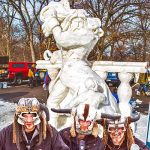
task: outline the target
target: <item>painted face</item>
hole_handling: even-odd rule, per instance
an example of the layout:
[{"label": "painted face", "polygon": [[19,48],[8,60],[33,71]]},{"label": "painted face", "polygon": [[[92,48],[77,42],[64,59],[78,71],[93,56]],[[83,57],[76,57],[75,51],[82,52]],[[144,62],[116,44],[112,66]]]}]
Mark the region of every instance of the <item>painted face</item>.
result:
[{"label": "painted face", "polygon": [[33,131],[35,127],[34,122],[34,118],[36,114],[33,113],[31,114],[24,113],[23,116],[25,120],[24,126],[25,132],[27,132],[28,133]]},{"label": "painted face", "polygon": [[88,105],[90,104],[82,104],[84,105],[80,105],[77,109],[75,120],[76,126],[76,132],[80,134],[88,135],[92,133],[93,129],[94,121],[95,123],[96,113],[97,113],[95,108],[91,106]]},{"label": "painted face", "polygon": [[79,120],[80,128],[81,131],[84,132],[88,132],[88,128],[91,124],[91,122],[89,121]]},{"label": "painted face", "polygon": [[108,132],[112,141],[114,145],[120,145],[123,141],[125,136],[125,132],[126,130],[124,124],[119,124],[117,125],[113,124],[109,124],[108,127]]}]

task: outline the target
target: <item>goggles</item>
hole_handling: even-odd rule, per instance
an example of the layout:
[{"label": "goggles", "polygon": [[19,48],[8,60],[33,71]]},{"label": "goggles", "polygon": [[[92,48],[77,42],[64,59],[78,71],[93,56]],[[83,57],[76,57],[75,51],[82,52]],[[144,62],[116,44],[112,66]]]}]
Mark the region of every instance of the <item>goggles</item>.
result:
[{"label": "goggles", "polygon": [[86,121],[79,119],[79,124],[82,125],[90,126],[91,125],[91,121]]},{"label": "goggles", "polygon": [[109,124],[108,127],[107,131],[110,133],[114,133],[119,131],[124,132],[126,131],[126,128],[124,124]]},{"label": "goggles", "polygon": [[18,115],[18,119],[17,122],[22,125],[24,125],[26,120],[24,116],[26,114],[32,114],[33,115],[33,119],[34,125],[36,125],[40,123],[41,121],[37,112],[22,112]]},{"label": "goggles", "polygon": [[76,122],[76,131],[81,134],[88,135],[92,133],[93,125],[94,122],[90,121],[85,121],[81,119],[77,119],[79,120]]}]

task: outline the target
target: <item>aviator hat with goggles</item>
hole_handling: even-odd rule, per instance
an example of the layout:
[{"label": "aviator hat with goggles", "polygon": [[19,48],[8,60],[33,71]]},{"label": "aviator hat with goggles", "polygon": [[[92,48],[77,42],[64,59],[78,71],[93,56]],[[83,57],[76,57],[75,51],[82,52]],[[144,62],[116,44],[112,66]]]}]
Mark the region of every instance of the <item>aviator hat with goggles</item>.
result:
[{"label": "aviator hat with goggles", "polygon": [[40,143],[43,141],[41,140],[46,138],[47,122],[48,122],[50,118],[49,117],[49,112],[48,108],[44,105],[39,103],[39,101],[35,98],[21,98],[18,103],[17,107],[16,108],[16,112],[14,117],[13,128],[13,143],[16,143],[18,148],[20,147],[19,144],[20,138],[21,140],[21,135],[22,129],[20,125],[24,125],[25,123],[25,119],[24,114],[33,114],[34,125],[39,125],[39,128],[41,133],[39,139],[40,139],[39,142]]},{"label": "aviator hat with goggles", "polygon": [[33,114],[34,125],[36,125],[40,123],[41,121],[39,117],[41,114],[40,108],[40,104],[36,98],[21,98],[18,103],[16,110],[16,114],[18,118],[17,121],[19,124],[24,125],[25,121],[25,119],[23,115],[26,114]]}]

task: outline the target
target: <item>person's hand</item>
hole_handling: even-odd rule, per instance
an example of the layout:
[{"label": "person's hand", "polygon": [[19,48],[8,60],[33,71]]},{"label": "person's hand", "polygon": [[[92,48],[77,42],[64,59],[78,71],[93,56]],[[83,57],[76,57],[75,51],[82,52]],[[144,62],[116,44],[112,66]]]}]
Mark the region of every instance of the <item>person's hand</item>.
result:
[{"label": "person's hand", "polygon": [[66,17],[69,13],[70,13],[71,9],[65,5],[64,4],[62,1],[58,2],[52,2],[54,1],[50,2],[48,6],[45,6],[42,10],[40,14],[40,18],[43,23],[44,21],[44,24],[42,26],[43,32],[47,38],[50,34],[52,34],[52,30],[57,26],[59,26],[59,25]]}]

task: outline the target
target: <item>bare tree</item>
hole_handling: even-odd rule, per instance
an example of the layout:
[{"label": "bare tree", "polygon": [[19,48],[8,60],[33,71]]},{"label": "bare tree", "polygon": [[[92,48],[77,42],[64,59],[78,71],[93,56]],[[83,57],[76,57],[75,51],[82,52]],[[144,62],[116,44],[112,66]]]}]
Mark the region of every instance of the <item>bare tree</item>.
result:
[{"label": "bare tree", "polygon": [[1,22],[3,25],[1,29],[2,29],[2,38],[1,43],[5,43],[5,47],[3,47],[5,51],[5,54],[3,54],[9,56],[9,57],[11,61],[11,45],[13,33],[13,23],[15,14],[15,10],[9,5],[5,5],[4,3],[0,2],[1,9],[1,13],[0,15],[2,19],[1,18]]},{"label": "bare tree", "polygon": [[8,3],[15,9],[19,16],[22,24],[24,28],[25,32],[27,36],[27,41],[29,45],[31,53],[32,60],[34,63],[36,59],[35,56],[35,50],[34,43],[36,39],[33,38],[35,38],[34,36],[34,32],[35,22],[38,21],[39,15],[42,8],[45,3],[47,4],[47,0],[38,1],[36,0],[29,1],[25,0],[10,0],[6,3]]},{"label": "bare tree", "polygon": [[105,33],[98,43],[96,48],[94,50],[94,54],[96,54],[97,60],[103,59],[102,58],[102,56],[105,50],[110,49],[111,57],[112,57],[114,50],[115,47],[117,42],[120,41],[124,43],[125,37],[127,38],[126,34],[130,31],[130,29],[126,29],[125,27],[127,23],[130,24],[132,19],[139,8],[138,6],[139,6],[144,3],[143,1],[125,0],[126,1],[118,0],[98,0],[92,1],[94,0],[89,0],[85,1],[83,0],[83,5],[85,9],[89,12],[91,16],[98,17],[102,22],[102,29],[103,29]]},{"label": "bare tree", "polygon": [[141,46],[143,53],[143,57],[142,61],[146,61],[146,56],[148,52],[150,52],[148,49],[150,48],[148,48],[148,44],[149,40],[148,42],[150,35],[150,3],[149,1],[149,6],[146,2],[142,3],[144,4],[138,5],[138,10],[136,14],[136,18],[133,23],[135,25],[136,31],[139,35],[139,39],[140,37],[139,43],[140,43],[142,47]]}]

